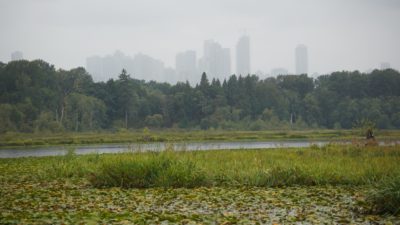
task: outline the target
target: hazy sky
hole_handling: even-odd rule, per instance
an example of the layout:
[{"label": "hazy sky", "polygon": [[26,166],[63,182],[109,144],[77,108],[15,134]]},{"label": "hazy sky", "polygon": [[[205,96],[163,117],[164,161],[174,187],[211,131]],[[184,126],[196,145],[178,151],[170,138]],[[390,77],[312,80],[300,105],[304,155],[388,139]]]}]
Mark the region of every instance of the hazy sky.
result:
[{"label": "hazy sky", "polygon": [[26,59],[42,58],[58,67],[67,69],[79,66],[85,66],[85,60],[87,56],[111,54],[118,49],[131,56],[141,52],[165,62],[166,66],[174,67],[176,52],[192,49],[197,51],[198,57],[202,55],[203,43],[205,39],[213,39],[223,46],[232,49],[232,71],[235,71],[235,48],[238,38],[245,32],[251,37],[252,71],[260,70],[268,72],[274,67],[283,67],[294,72],[294,48],[301,43],[308,46],[309,58],[309,72],[325,73],[337,70],[365,70],[378,67],[381,62],[389,62],[393,68],[400,69],[400,0],[394,0],[254,0],[91,0],[0,0],[0,61],[9,62],[11,52],[18,50],[22,51]]}]

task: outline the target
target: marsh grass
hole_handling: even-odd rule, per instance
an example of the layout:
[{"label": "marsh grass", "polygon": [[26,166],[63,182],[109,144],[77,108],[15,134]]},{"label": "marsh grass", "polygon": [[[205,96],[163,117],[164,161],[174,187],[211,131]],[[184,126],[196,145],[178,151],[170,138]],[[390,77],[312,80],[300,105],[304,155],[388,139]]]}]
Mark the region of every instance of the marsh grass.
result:
[{"label": "marsh grass", "polygon": [[396,176],[391,178],[383,180],[375,185],[374,189],[371,190],[367,199],[367,201],[371,203],[372,207],[372,212],[380,213],[384,213],[399,214],[400,212],[400,176]]},{"label": "marsh grass", "polygon": [[235,150],[189,151],[175,151],[169,147],[167,151],[157,152],[149,152],[77,156],[71,153],[61,157],[50,157],[43,169],[49,178],[66,177],[87,177],[94,187],[122,187],[126,188],[167,187],[233,186],[280,187],[298,185],[372,185],[391,178],[400,173],[400,167],[399,163],[400,157],[400,151],[397,146],[376,147],[364,147],[348,145],[330,145],[321,147],[315,146],[303,149]]},{"label": "marsh grass", "polygon": [[129,156],[116,157],[101,164],[96,172],[91,173],[89,177],[90,182],[96,187],[109,187],[138,188],[161,187],[189,187],[187,188],[202,186],[206,186],[206,180],[205,173],[198,168],[195,161],[182,158],[184,159],[179,158],[177,154],[170,152],[154,152],[146,154],[133,154]]}]

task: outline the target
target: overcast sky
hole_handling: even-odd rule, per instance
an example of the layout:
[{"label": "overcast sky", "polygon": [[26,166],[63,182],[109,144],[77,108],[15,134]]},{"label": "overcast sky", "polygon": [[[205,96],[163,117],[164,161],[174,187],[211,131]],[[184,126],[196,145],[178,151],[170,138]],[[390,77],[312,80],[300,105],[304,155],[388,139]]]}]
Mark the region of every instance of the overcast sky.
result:
[{"label": "overcast sky", "polygon": [[261,70],[267,72],[276,67],[287,68],[290,72],[294,72],[294,49],[297,44],[304,44],[308,47],[309,57],[309,74],[316,72],[321,74],[339,70],[356,70],[365,71],[379,66],[381,62],[389,62],[394,69],[400,69],[400,0],[394,0],[254,0],[91,0],[0,0],[0,61],[8,62],[13,51],[18,50],[22,51],[26,59],[42,58],[58,67],[68,69],[79,66],[85,66],[86,57],[94,55],[106,55],[118,50],[132,56],[140,52],[161,60],[168,66],[174,67],[176,52],[192,49],[196,50],[198,57],[202,55],[203,43],[205,39],[213,39],[225,47],[231,48],[234,72],[234,57],[236,42],[243,33],[247,33],[251,39],[251,57],[252,71]]}]

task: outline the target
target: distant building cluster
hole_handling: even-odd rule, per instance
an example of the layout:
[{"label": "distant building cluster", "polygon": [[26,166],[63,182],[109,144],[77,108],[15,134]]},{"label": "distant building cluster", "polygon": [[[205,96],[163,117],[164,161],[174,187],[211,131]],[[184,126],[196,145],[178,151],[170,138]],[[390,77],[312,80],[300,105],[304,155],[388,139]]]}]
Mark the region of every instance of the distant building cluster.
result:
[{"label": "distant building cluster", "polygon": [[94,56],[87,58],[86,63],[86,68],[89,73],[93,76],[94,80],[99,81],[106,81],[111,78],[117,79],[123,68],[125,69],[137,79],[154,80],[160,80],[167,81],[169,76],[175,76],[173,71],[171,75],[171,71],[170,68],[165,68],[163,62],[141,53],[136,54],[133,58],[124,54],[120,51],[116,51],[113,55],[108,55],[104,57]]},{"label": "distant building cluster", "polygon": [[[87,70],[93,77],[97,81],[106,81],[111,78],[117,78],[122,69],[126,69],[133,78],[147,80],[155,80],[163,82],[175,83],[179,81],[184,82],[188,81],[193,85],[199,82],[202,73],[205,72],[210,79],[215,78],[222,80],[227,78],[233,74],[245,76],[249,74],[256,74],[262,77],[284,75],[292,73],[297,75],[304,74],[310,75],[308,49],[306,45],[302,44],[297,45],[294,50],[294,59],[295,71],[291,72],[282,67],[277,67],[270,70],[269,74],[262,71],[252,71],[251,64],[251,59],[250,36],[244,35],[238,39],[235,50],[235,70],[232,70],[231,49],[223,46],[219,43],[213,40],[205,40],[203,46],[203,55],[199,57],[195,50],[190,50],[183,51],[176,54],[175,63],[175,68],[166,67],[162,61],[141,53],[136,54],[132,58],[117,50],[114,54],[102,57],[98,56],[94,56],[87,58],[86,65]],[[17,51],[12,53],[11,60],[19,60],[23,59],[22,52]],[[387,69],[392,67],[387,61],[380,64],[380,69]],[[312,78],[320,75],[317,73],[311,73]]]},{"label": "distant building cluster", "polygon": [[[205,72],[210,79],[215,78],[223,80],[233,74],[245,76],[255,73],[261,76],[268,76],[261,71],[252,72],[251,67],[251,61],[250,40],[249,36],[245,35],[240,37],[236,45],[236,71],[232,72],[231,53],[230,49],[222,46],[217,42],[213,40],[208,40],[204,41],[203,50],[203,56],[198,59],[196,51],[191,50],[184,51],[177,54],[175,60],[175,68],[166,67],[162,61],[141,53],[136,54],[132,57],[127,55],[118,50],[114,54],[103,56],[94,56],[86,58],[86,69],[93,77],[94,81],[106,81],[112,78],[117,79],[123,68],[134,78],[142,80],[153,80],[172,83],[189,81],[192,86],[199,82],[202,73]],[[295,62],[296,74],[308,74],[308,54],[306,45],[298,45],[295,50]],[[269,75],[274,76],[290,74],[288,70],[284,68],[275,68],[271,70]],[[20,51],[16,51],[11,54],[11,61],[22,60],[24,54]],[[390,64],[385,62],[381,64],[381,69],[385,69],[390,68]]]},{"label": "distant building cluster", "polygon": [[[140,53],[132,57],[126,55],[117,50],[113,55],[108,55],[103,57],[97,56],[88,57],[86,61],[86,68],[96,81],[106,81],[111,78],[116,78],[123,68],[136,79],[166,81],[173,83],[179,81],[183,82],[188,81],[192,84],[199,82],[201,74],[206,71],[207,76],[211,78],[217,78],[222,80],[232,75],[231,52],[229,48],[222,47],[219,43],[213,40],[205,40],[203,48],[203,56],[198,59],[195,51],[191,50],[184,51],[177,54],[175,60],[175,68],[165,68],[164,63],[161,61]],[[236,47],[236,73],[242,75],[247,75],[251,73],[250,64],[250,40],[248,36],[242,36],[239,40]]]},{"label": "distant building cluster", "polygon": [[[205,40],[203,48],[203,56],[197,60],[196,51],[190,50],[176,54],[176,62],[175,67],[178,80],[183,81],[187,80],[193,84],[197,83],[201,74],[204,72],[211,78],[217,78],[222,80],[233,74],[232,72],[231,53],[231,49],[221,46],[221,44],[213,40]],[[247,75],[251,73],[250,68],[250,41],[248,36],[244,36],[240,38],[236,47],[236,74],[241,75]]]},{"label": "distant building cluster", "polygon": [[[128,56],[117,50],[113,55],[108,55],[103,57],[97,56],[87,57],[86,68],[96,81],[106,81],[111,78],[117,78],[122,69],[126,69],[129,74],[134,78],[138,79],[163,81],[172,83],[179,82],[189,82],[193,85],[199,82],[201,74],[205,72],[210,79],[215,78],[222,80],[233,74],[245,76],[255,73],[260,75],[267,76],[268,75],[260,71],[255,72],[251,70],[251,60],[250,37],[246,35],[242,35],[238,40],[235,51],[236,64],[236,70],[232,72],[231,52],[230,48],[223,47],[221,44],[213,40],[208,40],[204,41],[203,50],[203,55],[198,58],[196,51],[192,50],[183,51],[176,54],[175,63],[175,68],[166,68],[163,62],[141,53],[137,54],[133,57]],[[308,51],[305,45],[300,44],[295,49],[295,74],[308,74]],[[275,68],[271,70],[269,75],[274,76],[290,74],[288,70],[284,68]]]}]

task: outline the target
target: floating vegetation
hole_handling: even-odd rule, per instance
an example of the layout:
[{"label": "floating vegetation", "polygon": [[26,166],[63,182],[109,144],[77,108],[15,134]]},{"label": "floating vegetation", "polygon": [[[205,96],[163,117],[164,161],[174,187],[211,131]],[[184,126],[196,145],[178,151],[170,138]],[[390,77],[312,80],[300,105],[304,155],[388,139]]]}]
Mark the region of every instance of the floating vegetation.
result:
[{"label": "floating vegetation", "polygon": [[359,213],[353,209],[364,210],[365,204],[363,196],[366,190],[346,187],[334,187],[328,186],[272,188],[238,188],[220,187],[185,189],[186,188],[166,189],[162,188],[132,189],[111,188],[103,189],[92,188],[82,180],[64,180],[66,181],[6,183],[2,185],[0,203],[0,224],[34,224],[74,224],[78,223],[91,224],[131,224],[156,224],[165,223],[194,224],[198,223],[209,224],[245,224],[266,223],[291,224],[296,222],[315,224],[339,224],[362,223],[395,224],[400,221],[400,217],[371,215]]}]

